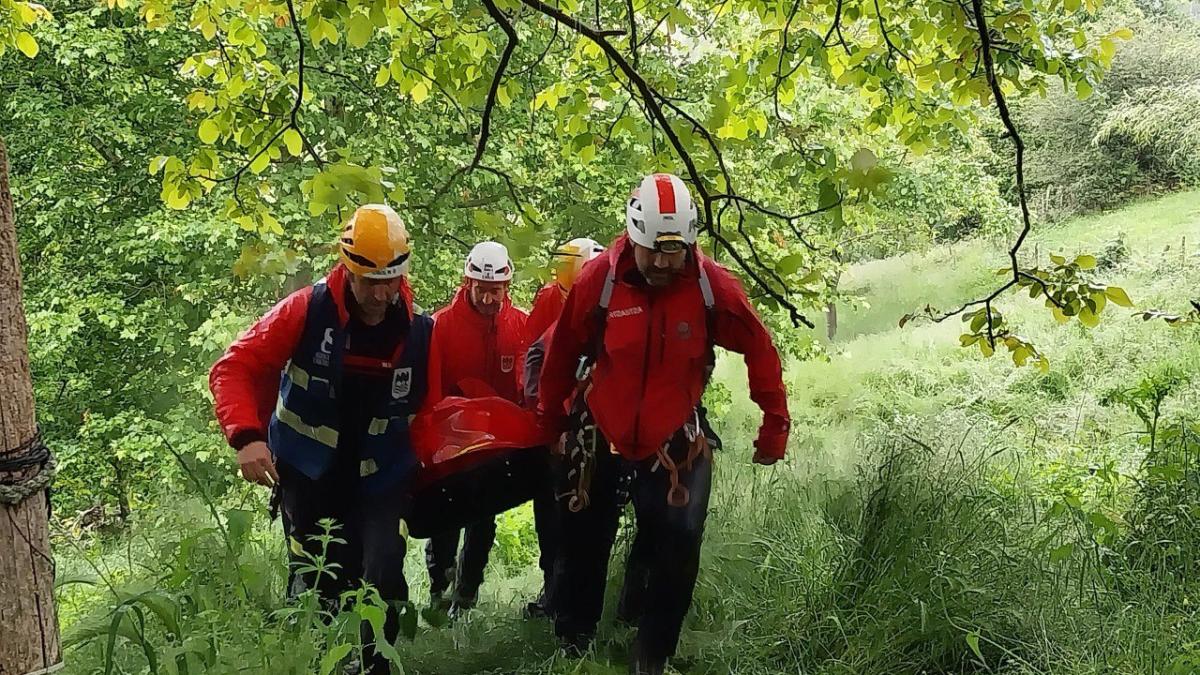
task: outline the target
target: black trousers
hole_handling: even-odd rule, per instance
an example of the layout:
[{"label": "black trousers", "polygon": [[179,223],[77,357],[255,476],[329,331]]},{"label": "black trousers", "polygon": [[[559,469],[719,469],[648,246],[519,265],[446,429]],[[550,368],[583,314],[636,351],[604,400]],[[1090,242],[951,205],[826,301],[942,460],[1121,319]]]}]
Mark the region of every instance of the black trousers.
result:
[{"label": "black trousers", "polygon": [[[604,442],[596,456],[588,495],[589,505],[573,513],[565,500],[560,500],[561,546],[555,567],[555,630],[561,640],[577,644],[590,640],[601,617],[610,556],[627,492],[634,505],[637,533],[626,570],[621,611],[623,618],[639,626],[634,655],[641,660],[662,661],[674,654],[695,586],[712,479],[711,454],[699,455],[687,470],[680,469],[679,481],[690,493],[686,505],[669,506],[667,496],[671,486],[670,474],[652,458],[638,462],[629,462],[608,451]],[[672,440],[670,454],[679,463],[686,457],[687,443],[682,433]]]},{"label": "black trousers", "polygon": [[[495,539],[496,529],[495,515],[488,515],[473,524],[461,529],[441,533],[430,537],[426,547],[426,563],[433,593],[441,593],[447,590],[453,581],[455,585],[455,599],[472,602],[476,600]],[[463,547],[459,553],[460,534]]]},{"label": "black trousers", "polygon": [[[399,635],[399,604],[408,601],[408,590],[403,567],[406,544],[398,528],[407,503],[407,485],[401,485],[378,494],[369,494],[360,489],[357,463],[340,463],[319,479],[313,480],[281,461],[277,467],[280,480],[281,502],[291,565],[288,595],[293,598],[309,589],[315,589],[326,606],[336,607],[340,594],[364,582],[370,583],[388,605],[385,635],[393,643]],[[387,666],[378,655],[369,654],[365,671],[387,673]],[[326,518],[340,526],[330,533],[337,540],[324,545],[318,538],[326,532],[321,523]],[[328,572],[313,571],[314,559],[324,557]],[[373,643],[374,635],[364,635],[364,639]]]},{"label": "black trousers", "polygon": [[551,474],[548,467],[542,487],[534,496],[533,503],[534,524],[539,546],[539,566],[543,577],[542,600],[547,611],[553,613],[553,582],[555,562],[559,552],[561,535],[560,517],[556,503],[554,487]]}]

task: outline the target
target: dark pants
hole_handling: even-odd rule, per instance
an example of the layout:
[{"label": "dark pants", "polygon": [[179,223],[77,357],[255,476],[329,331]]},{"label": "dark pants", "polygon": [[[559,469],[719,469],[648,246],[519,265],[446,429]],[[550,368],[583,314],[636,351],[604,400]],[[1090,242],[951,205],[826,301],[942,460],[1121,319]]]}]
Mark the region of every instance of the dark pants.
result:
[{"label": "dark pants", "polygon": [[[679,482],[691,493],[686,505],[670,506],[666,498],[671,485],[669,474],[662,466],[655,468],[655,458],[633,463],[609,453],[605,442],[597,453],[589,493],[590,504],[577,512],[570,511],[565,500],[559,503],[562,531],[561,552],[556,562],[555,594],[556,632],[562,640],[579,645],[591,639],[602,613],[609,559],[624,504],[622,493],[627,489],[636,514],[637,532],[626,572],[622,603],[623,618],[639,626],[634,655],[638,661],[661,662],[673,655],[690,605],[698,572],[701,545],[711,486],[712,470],[711,455],[699,455],[687,470],[680,469]],[[686,442],[680,433],[671,443],[671,455],[679,463],[686,456]]]},{"label": "dark pants", "polygon": [[[398,486],[378,494],[366,493],[360,488],[356,464],[337,465],[319,479],[313,480],[281,461],[278,465],[282,506],[291,562],[289,598],[314,588],[326,606],[336,607],[340,594],[364,582],[371,584],[388,605],[385,635],[393,643],[399,635],[399,617],[397,605],[408,600],[408,589],[403,569],[406,545],[399,528],[406,501],[407,486]],[[346,543],[332,542],[324,546],[315,538],[326,533],[320,522],[324,519],[335,521],[340,527],[330,534]],[[380,657],[368,653],[367,672],[387,673],[387,667]],[[326,567],[337,565],[325,573],[306,570],[319,557],[324,557]],[[365,640],[374,642],[374,635],[364,635]],[[296,553],[296,542],[304,553]]]},{"label": "dark pants", "polygon": [[534,523],[539,545],[539,567],[542,571],[543,583],[541,597],[542,607],[549,613],[553,613],[553,580],[555,561],[557,557],[561,535],[560,517],[555,499],[554,488],[548,471],[546,479],[541,490],[536,493],[533,502]]},{"label": "dark pants", "polygon": [[[463,529],[441,533],[430,538],[426,548],[426,563],[431,583],[431,593],[444,593],[453,581],[455,585],[455,602],[473,604],[483,581],[484,572],[495,540],[496,528],[495,516],[489,515]],[[458,552],[460,533],[462,533],[462,550]],[[456,552],[459,556],[456,565]]]}]

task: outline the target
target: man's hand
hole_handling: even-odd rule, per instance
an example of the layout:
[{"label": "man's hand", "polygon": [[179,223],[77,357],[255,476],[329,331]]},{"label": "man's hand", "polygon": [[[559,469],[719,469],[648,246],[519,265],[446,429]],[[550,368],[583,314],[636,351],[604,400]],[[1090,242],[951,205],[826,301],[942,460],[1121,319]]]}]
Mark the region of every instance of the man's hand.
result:
[{"label": "man's hand", "polygon": [[273,457],[266,443],[262,441],[254,441],[244,446],[237,454],[237,458],[243,478],[250,482],[270,487],[275,485],[278,481],[278,476]]}]

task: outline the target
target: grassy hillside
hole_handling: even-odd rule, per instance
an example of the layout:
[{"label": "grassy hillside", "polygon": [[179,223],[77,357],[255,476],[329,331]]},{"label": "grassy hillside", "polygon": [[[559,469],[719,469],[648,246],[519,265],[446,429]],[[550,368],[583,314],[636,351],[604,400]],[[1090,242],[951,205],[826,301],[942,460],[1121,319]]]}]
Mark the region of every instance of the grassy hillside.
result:
[{"label": "grassy hillside", "polygon": [[[790,460],[769,470],[751,467],[749,443],[760,418],[745,393],[743,368],[737,359],[722,359],[714,407],[724,439],[696,602],[674,666],[686,673],[1200,673],[1200,618],[1194,601],[1200,588],[1200,484],[1193,421],[1198,389],[1187,382],[1200,372],[1200,347],[1195,330],[1144,322],[1111,305],[1098,329],[1057,325],[1040,303],[1015,297],[1000,309],[1052,360],[1049,374],[957,347],[958,321],[896,328],[898,317],[927,303],[949,308],[992,284],[1004,253],[994,242],[969,242],[855,267],[844,282],[866,301],[860,309],[845,312],[828,361],[793,364],[787,372],[795,424]],[[321,644],[344,640],[303,612],[282,612],[279,534],[259,517],[234,515],[223,530],[213,527],[208,507],[193,501],[138,525],[129,541],[61,556],[65,577],[87,581],[63,587],[64,624],[71,639],[70,673],[104,671],[112,610],[128,592],[154,588],[179,626],[162,627],[155,614],[114,638],[117,668],[144,673],[150,651],[166,671],[182,662],[194,672],[311,672]],[[507,514],[480,610],[449,628],[422,626],[400,650],[407,673],[621,673],[630,635],[606,620],[594,652],[581,661],[558,654],[546,622],[521,620],[518,608],[538,586],[528,511]],[[1183,309],[1200,286],[1200,259],[1190,254],[1200,242],[1200,193],[1185,193],[1036,233],[1040,253],[1104,252],[1120,233],[1129,255],[1104,273],[1106,280],[1126,288],[1139,306]],[[1145,381],[1145,389],[1170,385],[1153,454],[1138,417],[1115,400]],[[418,541],[406,560],[418,604],[426,597]],[[245,500],[233,506],[259,509],[262,495],[247,490]]]}]

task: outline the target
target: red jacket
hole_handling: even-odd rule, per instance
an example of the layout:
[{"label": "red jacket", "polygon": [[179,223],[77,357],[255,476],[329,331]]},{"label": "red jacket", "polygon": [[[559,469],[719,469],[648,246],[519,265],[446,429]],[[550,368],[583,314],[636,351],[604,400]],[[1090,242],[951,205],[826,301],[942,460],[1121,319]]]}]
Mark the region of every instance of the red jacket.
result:
[{"label": "red jacket", "polygon": [[558,319],[565,304],[566,292],[556,281],[551,281],[542,287],[536,295],[528,318],[526,332],[528,342],[531,344],[543,335],[550,325]]},{"label": "red jacket", "polygon": [[[498,314],[487,318],[471,306],[466,283],[459,289],[450,305],[434,313],[433,349],[449,356],[440,362],[440,390],[443,396],[464,396],[468,398],[499,396],[515,403],[521,402],[521,372],[528,343],[526,339],[526,313],[513,306],[507,296]],[[437,372],[431,368],[431,380],[436,380],[432,373]]]},{"label": "red jacket", "polygon": [[[576,385],[575,374],[579,356],[589,349],[596,327],[595,313],[608,271],[616,264],[616,282],[608,310],[604,341],[596,362],[587,403],[601,430],[624,458],[639,460],[652,456],[687,420],[703,395],[708,346],[706,313],[700,288],[697,261],[692,261],[683,275],[668,287],[657,290],[639,282],[631,245],[623,234],[606,253],[585,268],[571,290],[549,346],[540,384],[539,412],[550,432],[565,430],[564,403]],[[770,336],[734,275],[697,251],[698,263],[704,265],[715,295],[715,345],[744,354],[752,399],[765,413],[755,446],[760,457],[783,458],[790,424],[780,359]]]},{"label": "red jacket", "polygon": [[[267,439],[267,428],[279,394],[280,374],[295,350],[304,328],[312,285],[293,293],[278,303],[235,341],[212,367],[209,376],[210,387],[215,399],[216,416],[228,443],[238,449],[248,442]],[[344,326],[349,319],[345,296],[347,271],[340,263],[328,274],[327,283],[338,308],[339,317]],[[412,309],[412,290],[406,278],[399,290],[411,315]],[[426,401],[441,399],[437,380],[431,377]],[[431,373],[438,371],[436,350],[431,348],[429,369]]]}]

